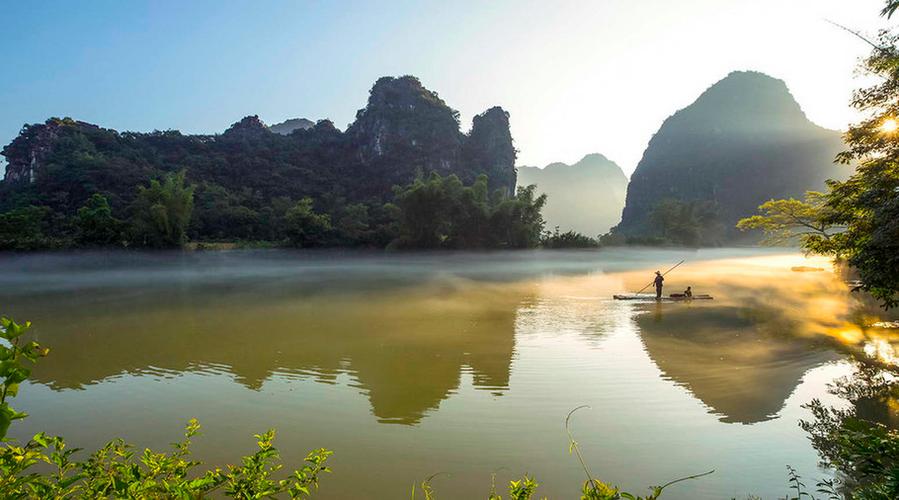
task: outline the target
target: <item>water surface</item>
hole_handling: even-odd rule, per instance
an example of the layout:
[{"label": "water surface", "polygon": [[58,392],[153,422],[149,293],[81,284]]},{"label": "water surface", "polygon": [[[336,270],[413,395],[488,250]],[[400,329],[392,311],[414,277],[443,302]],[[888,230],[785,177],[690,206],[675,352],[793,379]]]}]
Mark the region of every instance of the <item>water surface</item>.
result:
[{"label": "water surface", "polygon": [[[859,303],[825,261],[782,251],[738,249],[675,251],[629,250],[405,254],[394,255],[332,252],[86,253],[0,257],[3,314],[33,321],[35,337],[53,351],[36,369],[16,403],[32,415],[11,432],[20,439],[40,430],[63,435],[74,445],[91,449],[118,435],[142,446],[162,447],[177,439],[184,422],[195,416],[204,426],[196,445],[197,457],[222,464],[254,449],[253,433],[277,427],[277,443],[288,463],[298,463],[309,448],[333,448],[333,473],[324,479],[319,498],[402,498],[414,483],[440,471],[432,483],[443,498],[485,497],[494,470],[499,482],[527,472],[538,476],[541,493],[554,498],[575,498],[582,480],[579,464],[568,454],[563,419],[572,407],[588,405],[573,418],[573,428],[593,471],[606,480],[642,494],[649,485],[715,468],[715,475],[673,487],[665,498],[678,499],[784,495],[787,463],[811,478],[826,476],[797,420],[808,415],[800,406],[816,397],[830,401],[825,384],[848,371],[845,346],[862,346],[871,333],[859,325]],[[665,282],[672,293],[688,285],[717,297],[709,303],[647,303],[611,301],[611,294],[638,289],[651,279],[653,270],[687,259]],[[820,272],[791,272],[795,266],[822,267]]]}]

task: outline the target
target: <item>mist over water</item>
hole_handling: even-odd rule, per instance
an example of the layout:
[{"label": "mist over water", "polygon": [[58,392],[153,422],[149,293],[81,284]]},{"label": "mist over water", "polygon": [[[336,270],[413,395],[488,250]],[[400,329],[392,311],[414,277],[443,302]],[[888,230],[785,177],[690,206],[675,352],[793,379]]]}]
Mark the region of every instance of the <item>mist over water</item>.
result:
[{"label": "mist over water", "polygon": [[[441,471],[433,486],[446,498],[484,496],[494,470],[499,481],[528,472],[537,476],[543,493],[553,498],[572,497],[581,481],[579,464],[569,455],[562,420],[571,408],[588,403],[593,409],[577,413],[572,427],[596,475],[634,491],[684,475],[716,469],[714,475],[665,491],[673,499],[783,495],[787,463],[807,477],[822,477],[816,455],[796,421],[808,415],[800,406],[815,397],[830,401],[825,384],[848,371],[847,352],[866,350],[889,361],[892,351],[890,330],[868,326],[888,316],[853,294],[828,262],[777,249],[628,250],[404,254],[266,251],[194,253],[84,253],[7,256],[0,260],[0,287],[5,315],[34,322],[33,334],[53,351],[36,369],[18,404],[32,416],[12,428],[19,439],[41,430],[66,436],[71,444],[90,449],[117,435],[143,446],[161,447],[177,438],[184,421],[196,416],[205,427],[197,443],[197,458],[223,464],[252,449],[252,434],[275,426],[286,463],[298,463],[310,447],[334,448],[334,473],[324,479],[321,498],[397,498],[407,494],[412,483]],[[666,278],[666,295],[687,287],[716,296],[714,301],[686,304],[613,301],[611,294],[637,290],[680,259],[688,261]],[[823,270],[795,272],[797,266]]]}]

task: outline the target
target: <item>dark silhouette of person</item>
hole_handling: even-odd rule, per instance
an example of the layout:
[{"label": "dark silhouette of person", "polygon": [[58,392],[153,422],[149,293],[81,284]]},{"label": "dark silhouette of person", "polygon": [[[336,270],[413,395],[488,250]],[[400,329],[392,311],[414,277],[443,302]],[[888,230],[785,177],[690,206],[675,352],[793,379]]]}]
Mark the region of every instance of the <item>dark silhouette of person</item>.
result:
[{"label": "dark silhouette of person", "polygon": [[662,296],[662,293],[664,278],[660,272],[661,271],[656,271],[656,275],[654,280],[654,284],[656,289],[656,296],[657,300],[660,300]]},{"label": "dark silhouette of person", "polygon": [[684,297],[687,299],[692,299],[693,296],[691,286],[688,286],[684,292],[683,293]]}]

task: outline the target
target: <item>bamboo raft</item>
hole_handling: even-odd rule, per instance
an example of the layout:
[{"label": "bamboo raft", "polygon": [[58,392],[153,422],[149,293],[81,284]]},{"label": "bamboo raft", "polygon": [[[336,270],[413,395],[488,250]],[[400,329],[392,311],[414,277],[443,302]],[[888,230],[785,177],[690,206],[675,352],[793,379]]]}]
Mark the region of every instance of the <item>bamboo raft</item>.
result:
[{"label": "bamboo raft", "polygon": [[[673,294],[661,298],[662,301],[669,301],[678,302],[696,300],[713,300],[712,296],[705,294],[696,294],[691,297],[687,297],[682,294]],[[617,294],[612,296],[614,300],[642,300],[653,301],[658,300],[654,294]]]}]

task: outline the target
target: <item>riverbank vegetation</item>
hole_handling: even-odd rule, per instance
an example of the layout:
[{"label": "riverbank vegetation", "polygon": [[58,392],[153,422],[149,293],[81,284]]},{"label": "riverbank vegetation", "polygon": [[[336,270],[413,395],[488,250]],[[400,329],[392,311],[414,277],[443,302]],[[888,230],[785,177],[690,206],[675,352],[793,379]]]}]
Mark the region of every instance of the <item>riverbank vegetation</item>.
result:
[{"label": "riverbank vegetation", "polygon": [[[844,260],[858,272],[861,284],[858,288],[869,292],[887,308],[899,305],[899,187],[899,78],[899,34],[883,30],[875,40],[864,40],[872,46],[872,52],[862,63],[861,71],[877,84],[854,91],[851,105],[864,115],[864,120],[849,127],[844,136],[848,149],[838,155],[836,161],[855,166],[855,172],[845,181],[828,181],[828,191],[822,194],[810,193],[807,201],[787,200],[774,200],[760,206],[761,214],[741,221],[737,226],[743,229],[762,229],[770,239],[782,240],[795,236],[806,251]],[[888,2],[883,14],[890,17],[895,11],[895,2]]]},{"label": "riverbank vegetation", "polygon": [[598,248],[600,245],[598,238],[593,238],[571,230],[561,233],[557,225],[553,232],[545,232],[541,240],[541,246],[548,249],[563,248]]},{"label": "riverbank vegetation", "polygon": [[726,241],[725,227],[721,220],[720,210],[716,202],[705,200],[695,200],[685,201],[673,198],[667,198],[659,201],[653,206],[648,215],[648,224],[653,236],[639,235],[624,235],[615,228],[600,237],[599,242],[605,246],[637,245],[642,246],[675,246],[688,247],[719,246]]},{"label": "riverbank vegetation", "polygon": [[392,201],[387,203],[346,203],[342,200],[303,198],[297,200],[281,197],[272,199],[256,211],[226,206],[229,193],[216,191],[215,196],[208,196],[208,187],[189,183],[184,172],[177,172],[136,187],[134,200],[124,209],[115,211],[105,194],[93,193],[83,205],[70,214],[57,212],[48,206],[27,205],[0,214],[0,250],[15,250],[105,247],[134,248],[181,248],[193,241],[192,248],[269,247],[321,248],[330,247],[407,249],[475,249],[582,248],[599,246],[595,240],[575,232],[546,233],[542,213],[547,196],[537,194],[536,186],[520,187],[514,195],[489,190],[487,176],[481,175],[471,185],[465,185],[456,175],[419,177],[409,184],[394,187]]}]

